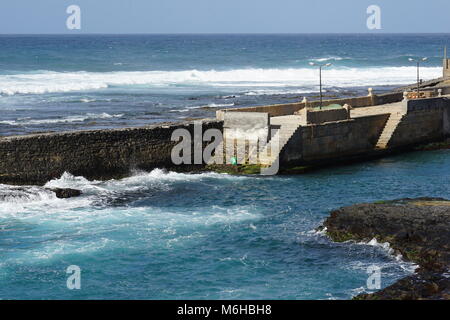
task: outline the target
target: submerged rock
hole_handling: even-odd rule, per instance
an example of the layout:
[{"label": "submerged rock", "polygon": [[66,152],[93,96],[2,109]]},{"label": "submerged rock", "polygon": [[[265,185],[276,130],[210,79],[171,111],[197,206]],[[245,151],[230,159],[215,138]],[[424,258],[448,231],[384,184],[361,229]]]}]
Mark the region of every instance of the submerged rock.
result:
[{"label": "submerged rock", "polygon": [[81,195],[83,193],[79,190],[67,188],[52,188],[51,191],[55,192],[57,198],[68,198],[77,197]]},{"label": "submerged rock", "polygon": [[418,264],[419,268],[416,274],[400,280],[394,284],[376,293],[359,295],[355,299],[450,299],[450,282],[448,272],[450,264],[450,200],[438,198],[419,198],[415,199],[404,199],[365,204],[359,204],[334,210],[323,224],[332,240],[341,242],[349,240],[364,241],[369,241],[374,238],[379,242],[388,242],[392,248],[406,259]]}]

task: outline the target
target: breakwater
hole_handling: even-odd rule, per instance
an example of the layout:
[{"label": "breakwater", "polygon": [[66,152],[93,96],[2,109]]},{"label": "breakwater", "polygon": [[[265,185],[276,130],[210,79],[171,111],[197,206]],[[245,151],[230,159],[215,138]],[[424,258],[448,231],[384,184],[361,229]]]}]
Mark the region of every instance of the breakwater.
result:
[{"label": "breakwater", "polygon": [[[183,128],[193,134],[194,122],[185,123],[152,125],[147,127],[55,133],[36,134],[19,136],[11,136],[0,138],[0,183],[9,184],[42,184],[53,178],[60,177],[65,171],[91,179],[109,179],[127,176],[132,170],[151,170],[155,168],[165,168],[180,171],[189,171],[202,169],[203,165],[186,165],[174,167],[171,158],[171,151],[178,141],[172,141],[171,136],[175,129]],[[223,122],[217,121],[202,120],[202,125],[205,130],[212,128],[221,130]]]},{"label": "breakwater", "polygon": [[[228,112],[218,112],[218,120],[202,120],[202,130],[218,129],[224,136],[223,150],[226,157],[222,159],[226,165],[230,165],[230,155],[236,155],[241,165],[248,159],[245,137],[254,128],[277,131],[281,142],[278,150],[272,147],[272,156],[264,158],[259,154],[259,165],[271,165],[276,157],[280,162],[280,172],[295,166],[311,166],[383,155],[398,150],[402,150],[424,143],[443,140],[450,135],[450,101],[447,96],[410,100],[405,97],[401,102],[398,92],[388,95],[335,100],[330,101],[357,106],[342,110],[316,110],[296,105],[297,110],[294,114],[278,116],[291,111],[292,105],[266,106]],[[149,171],[158,168],[184,172],[200,171],[211,168],[204,163],[175,165],[171,156],[172,150],[179,141],[172,141],[172,134],[177,129],[185,129],[194,137],[194,122],[170,123],[134,128],[35,134],[19,136],[0,137],[0,184],[42,184],[67,172],[90,179],[100,180],[125,177],[135,170]],[[231,142],[230,135],[236,128],[245,134],[242,139],[234,134]],[[191,150],[194,150],[195,140],[191,140]],[[270,134],[268,130],[264,138],[270,140]],[[203,141],[203,149],[209,143]],[[238,147],[244,145],[244,152]]]}]

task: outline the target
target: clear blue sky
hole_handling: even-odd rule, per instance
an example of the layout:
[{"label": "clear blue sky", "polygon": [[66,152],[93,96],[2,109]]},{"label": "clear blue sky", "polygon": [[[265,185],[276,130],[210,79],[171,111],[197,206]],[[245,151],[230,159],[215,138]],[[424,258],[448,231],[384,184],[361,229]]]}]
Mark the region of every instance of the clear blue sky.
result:
[{"label": "clear blue sky", "polygon": [[[374,32],[393,33],[416,32],[429,32],[450,33],[450,0],[312,0],[308,1],[302,0],[0,0],[0,33],[184,33],[327,33],[332,32],[353,33]],[[80,6],[82,13],[82,30],[67,30],[66,25],[66,8],[73,4]],[[367,15],[366,8],[373,4],[380,5],[382,12],[382,30],[369,30],[366,26]]]}]

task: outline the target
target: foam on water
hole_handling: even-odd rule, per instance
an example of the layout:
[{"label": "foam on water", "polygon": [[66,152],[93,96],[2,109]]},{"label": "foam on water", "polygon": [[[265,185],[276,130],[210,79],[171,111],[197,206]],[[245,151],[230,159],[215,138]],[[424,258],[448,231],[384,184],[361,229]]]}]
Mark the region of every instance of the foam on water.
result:
[{"label": "foam on water", "polygon": [[102,119],[121,118],[125,114],[116,114],[112,115],[107,113],[102,113],[98,114],[92,113],[88,113],[84,115],[79,115],[50,119],[30,119],[29,117],[25,118],[20,118],[16,120],[1,120],[0,124],[5,124],[13,126],[39,125],[44,124],[70,123],[83,122],[87,120]]},{"label": "foam on water", "polygon": [[[77,91],[96,90],[117,86],[144,85],[150,87],[188,85],[211,87],[280,87],[293,86],[310,87],[317,82],[317,70],[310,68],[297,68],[275,69],[250,68],[248,69],[237,69],[221,71],[215,70],[154,71],[118,72],[56,72],[50,71],[28,74],[0,75],[0,94],[6,95],[23,94],[36,94]],[[359,68],[338,68],[326,70],[327,85],[345,87],[372,85],[391,85],[409,83],[414,76],[417,68],[412,67],[381,67]],[[439,77],[442,71],[441,67],[425,67],[421,69],[423,79],[429,79]]]},{"label": "foam on water", "polygon": [[20,187],[0,184],[0,203],[6,203],[19,204],[25,202],[32,202],[53,200],[56,199],[55,194],[49,190],[44,189],[39,187],[32,186],[28,187]]},{"label": "foam on water", "polygon": [[[156,169],[151,172],[137,172],[132,176],[123,180],[92,181],[65,173],[60,178],[50,181],[43,187],[26,186],[20,187],[0,185],[0,222],[0,229],[4,235],[13,234],[18,220],[28,226],[32,235],[36,226],[46,225],[47,232],[43,234],[35,234],[34,237],[47,239],[34,245],[26,251],[19,251],[2,248],[3,264],[29,264],[43,262],[69,254],[88,254],[101,250],[107,250],[119,247],[139,247],[143,242],[150,241],[154,247],[171,248],[186,245],[186,242],[196,241],[204,235],[202,230],[218,225],[226,226],[248,220],[257,221],[261,216],[254,207],[244,205],[228,207],[217,205],[188,208],[162,207],[146,203],[140,204],[132,201],[144,199],[154,192],[169,192],[180,183],[194,183],[209,179],[232,180],[246,179],[213,173],[207,173],[194,175],[171,172]],[[54,193],[46,188],[78,188],[84,193],[80,197],[68,199],[57,199]],[[137,192],[140,196],[122,205],[116,206],[108,203]],[[128,232],[131,239],[122,237],[122,231],[133,228],[133,236]],[[23,236],[15,234],[19,238]]]},{"label": "foam on water", "polygon": [[[18,187],[6,185],[0,185],[0,217],[20,216],[22,212],[34,213],[26,217],[56,217],[60,214],[63,216],[72,210],[79,208],[90,211],[93,206],[106,211],[109,205],[103,205],[103,201],[111,201],[126,194],[143,192],[143,196],[149,191],[167,192],[173,189],[177,183],[201,181],[206,179],[240,181],[247,177],[237,177],[224,174],[213,173],[189,174],[170,172],[160,169],[155,169],[150,172],[143,172],[137,171],[130,177],[118,180],[99,181],[95,180],[91,181],[85,178],[65,172],[60,178],[51,180],[42,187],[28,186]],[[66,199],[57,199],[53,191],[48,190],[52,188],[71,188],[81,190],[83,194],[81,197]],[[230,215],[229,211],[222,211],[219,207],[218,212],[225,213],[225,217]],[[212,221],[218,216],[212,214]]]},{"label": "foam on water", "polygon": [[195,181],[209,178],[218,179],[240,180],[247,179],[245,176],[236,176],[211,172],[196,174],[191,174],[179,173],[162,169],[155,169],[150,172],[140,171],[134,171],[131,176],[120,180],[110,180],[105,182],[99,181],[90,181],[83,177],[78,177],[66,172],[59,179],[54,179],[46,183],[45,187],[52,188],[78,188],[85,191],[93,187],[97,188],[101,185],[105,188],[113,189],[117,188],[124,189],[122,188],[133,187],[137,185],[147,185],[153,183],[163,183],[179,181]]}]

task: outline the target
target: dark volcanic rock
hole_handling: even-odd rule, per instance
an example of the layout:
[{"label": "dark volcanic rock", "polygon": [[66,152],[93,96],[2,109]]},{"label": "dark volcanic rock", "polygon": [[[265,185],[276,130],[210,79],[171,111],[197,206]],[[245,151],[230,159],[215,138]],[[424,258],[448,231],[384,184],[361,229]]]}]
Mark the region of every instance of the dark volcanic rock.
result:
[{"label": "dark volcanic rock", "polygon": [[57,198],[66,198],[77,197],[81,195],[83,193],[79,190],[67,188],[54,188],[49,190],[55,192]]},{"label": "dark volcanic rock", "polygon": [[375,238],[380,242],[389,242],[392,248],[405,258],[418,264],[419,268],[416,274],[401,280],[391,286],[371,295],[361,295],[356,298],[373,299],[435,299],[439,298],[448,299],[450,283],[447,272],[450,264],[450,200],[435,198],[419,198],[417,199],[404,199],[367,204],[359,204],[334,210],[324,224],[327,229],[327,233],[333,240],[342,242],[347,240],[368,241]]},{"label": "dark volcanic rock", "polygon": [[380,291],[370,294],[361,294],[354,298],[357,300],[435,300],[450,300],[450,276],[440,273],[422,271],[402,279]]}]

